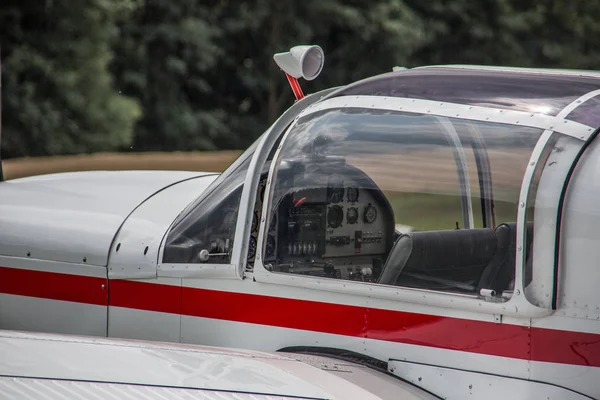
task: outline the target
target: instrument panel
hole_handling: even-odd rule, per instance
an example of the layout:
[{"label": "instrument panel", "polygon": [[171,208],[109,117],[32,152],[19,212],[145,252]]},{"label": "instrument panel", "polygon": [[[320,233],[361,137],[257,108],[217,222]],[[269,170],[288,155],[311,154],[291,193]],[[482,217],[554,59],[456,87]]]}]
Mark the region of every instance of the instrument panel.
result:
[{"label": "instrument panel", "polygon": [[[359,183],[348,177],[334,175],[328,178],[327,187],[311,187],[293,188],[278,204],[278,209],[272,213],[267,240],[267,249],[264,262],[267,267],[275,271],[348,279],[368,280],[373,270],[382,264],[390,245],[386,229],[391,217],[393,224],[393,216],[388,215],[390,208],[380,191],[370,188],[365,188]],[[247,262],[252,263],[256,252],[256,241],[266,178],[260,182],[249,250]]]},{"label": "instrument panel", "polygon": [[378,212],[378,203],[367,189],[361,189],[351,181],[346,184],[342,181],[336,181],[334,177],[328,188],[328,198],[326,226],[325,251],[322,257],[337,257],[363,255],[373,255],[385,253],[384,228]]}]

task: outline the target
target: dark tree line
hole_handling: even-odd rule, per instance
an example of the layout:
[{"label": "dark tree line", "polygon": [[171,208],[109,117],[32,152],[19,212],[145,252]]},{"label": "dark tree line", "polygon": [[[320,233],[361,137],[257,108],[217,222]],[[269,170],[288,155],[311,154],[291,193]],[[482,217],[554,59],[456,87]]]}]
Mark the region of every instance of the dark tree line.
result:
[{"label": "dark tree line", "polygon": [[271,59],[273,54],[297,44],[315,43],[322,46],[326,55],[326,67],[317,81],[301,82],[306,92],[339,85],[374,74],[390,71],[394,65],[409,66],[456,63],[549,67],[596,68],[600,60],[599,1],[468,0],[369,0],[258,0],[246,1],[222,0],[3,0],[0,4],[0,41],[2,57],[2,157],[111,151],[240,149],[246,147],[294,100],[285,78]]}]

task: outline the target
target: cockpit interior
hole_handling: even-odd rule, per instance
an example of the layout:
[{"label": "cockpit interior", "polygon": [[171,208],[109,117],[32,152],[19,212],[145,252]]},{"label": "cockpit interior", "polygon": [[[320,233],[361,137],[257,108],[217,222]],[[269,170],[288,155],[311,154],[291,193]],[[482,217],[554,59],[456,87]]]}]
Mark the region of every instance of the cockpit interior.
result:
[{"label": "cockpit interior", "polygon": [[[379,274],[393,243],[395,232],[393,210],[382,191],[366,174],[345,162],[344,158],[324,158],[320,160],[287,162],[278,172],[278,185],[274,203],[270,209],[268,234],[265,251],[264,264],[266,268],[276,272],[285,272],[353,280],[372,281]],[[266,177],[261,181],[258,198],[263,200]],[[259,224],[253,224],[251,247],[255,242]],[[259,218],[262,208],[262,201],[258,201],[255,210],[255,220]],[[255,254],[249,251],[248,262],[252,263]],[[326,177],[323,185],[319,184]]]}]

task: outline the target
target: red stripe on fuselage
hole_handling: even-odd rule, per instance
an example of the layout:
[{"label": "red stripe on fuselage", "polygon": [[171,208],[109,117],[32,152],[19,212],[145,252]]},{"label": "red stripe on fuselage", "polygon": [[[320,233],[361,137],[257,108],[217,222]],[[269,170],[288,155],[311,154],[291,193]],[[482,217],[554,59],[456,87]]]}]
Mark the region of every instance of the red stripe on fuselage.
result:
[{"label": "red stripe on fuselage", "polygon": [[114,306],[127,308],[166,313],[181,314],[182,292],[181,286],[177,286],[161,284],[155,284],[123,280],[110,280],[110,290],[109,305]]},{"label": "red stripe on fuselage", "polygon": [[[600,367],[600,334],[521,326],[397,311],[242,293],[229,292],[123,280],[111,280],[108,304],[112,306],[183,315],[288,328],[371,339],[528,360]],[[92,304],[106,304],[107,291],[100,288],[106,279],[74,275],[0,267],[0,292],[11,294]]]},{"label": "red stripe on fuselage", "polygon": [[108,280],[103,278],[33,270],[0,267],[0,293],[75,302],[97,305],[108,305]]},{"label": "red stripe on fuselage", "polygon": [[425,346],[466,351],[499,356],[528,359],[529,328],[520,326],[413,313],[320,302],[241,293],[226,292],[183,287],[182,315],[218,319],[297,329]]},{"label": "red stripe on fuselage", "polygon": [[[600,367],[600,335],[587,333],[522,326],[406,312],[252,294],[183,287],[170,287],[181,291],[181,311],[176,311],[176,301],[172,302],[172,312],[190,316],[304,330],[431,347],[528,360]],[[122,303],[113,302],[113,293],[115,281],[111,281],[111,305],[115,306],[151,310],[147,305],[156,300],[147,298],[148,302],[144,305],[140,293],[155,294],[160,298],[164,297],[164,289],[160,285],[130,281],[119,281],[119,288],[126,296],[138,298],[123,299]]]}]

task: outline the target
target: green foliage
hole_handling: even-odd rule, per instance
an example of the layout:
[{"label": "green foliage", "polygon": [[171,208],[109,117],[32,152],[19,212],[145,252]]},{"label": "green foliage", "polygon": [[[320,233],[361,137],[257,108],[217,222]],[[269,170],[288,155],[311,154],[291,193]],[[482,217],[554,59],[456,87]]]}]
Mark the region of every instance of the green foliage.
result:
[{"label": "green foliage", "polygon": [[231,132],[227,125],[227,116],[213,101],[219,94],[214,92],[208,76],[215,67],[222,53],[214,42],[220,31],[207,21],[207,9],[194,0],[160,1],[148,0],[129,18],[119,22],[121,40],[115,44],[116,61],[112,67],[121,89],[127,94],[137,97],[143,105],[144,115],[137,125],[135,131],[135,139],[130,147],[134,150],[177,150],[216,149],[216,138],[227,138]]},{"label": "green foliage", "polygon": [[[229,0],[209,1],[211,7],[210,20],[213,25],[221,27],[222,33],[216,41],[225,55],[221,58],[218,69],[212,76],[220,107],[232,116],[228,124],[239,137],[234,146],[246,147],[295,100],[284,75],[273,62],[273,53],[284,51],[297,44],[318,43],[325,51],[326,67],[317,81],[301,82],[304,92],[311,92],[330,86],[337,86],[374,74],[390,71],[393,65],[408,63],[413,50],[421,44],[425,37],[419,18],[400,0],[374,0],[369,2],[334,0],[307,0],[302,2],[291,0],[255,0],[243,2]],[[219,141],[219,147],[228,147],[233,144],[229,141]]]},{"label": "green foliage", "polygon": [[120,95],[112,88],[112,78],[108,70],[112,55],[111,43],[116,31],[111,22],[114,13],[122,11],[107,0],[88,0],[73,3],[61,1],[43,3],[30,1],[13,5],[3,3],[0,9],[0,37],[2,42],[3,114],[3,156],[36,155],[111,150],[129,143],[134,122],[142,113],[135,100]]},{"label": "green foliage", "polygon": [[406,0],[409,6],[423,19],[430,34],[429,41],[416,52],[414,62],[425,64],[468,63],[490,65],[549,67],[594,68],[598,65],[600,40],[599,35],[600,28],[595,20],[595,16],[600,12],[600,4],[599,0],[581,1],[490,0],[471,1],[465,0],[456,0],[449,2],[442,0],[432,0],[425,2],[418,0]]},{"label": "green foliage", "polygon": [[247,0],[83,0],[71,3],[65,0],[4,0],[0,5],[0,41],[3,59],[3,156],[73,153],[109,150],[200,150],[245,148],[295,100],[285,78],[273,62],[272,55],[298,44],[316,43],[323,47],[326,57],[325,68],[317,81],[300,81],[305,93],[345,84],[368,76],[386,72],[396,65],[409,67],[431,64],[464,63],[548,67],[595,68],[600,61],[600,28],[594,18],[600,11],[600,1],[573,2],[520,0],[443,1],[397,0]]}]

